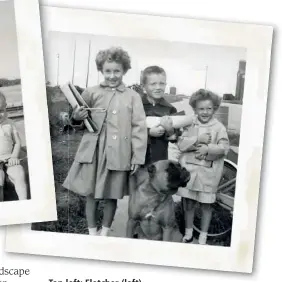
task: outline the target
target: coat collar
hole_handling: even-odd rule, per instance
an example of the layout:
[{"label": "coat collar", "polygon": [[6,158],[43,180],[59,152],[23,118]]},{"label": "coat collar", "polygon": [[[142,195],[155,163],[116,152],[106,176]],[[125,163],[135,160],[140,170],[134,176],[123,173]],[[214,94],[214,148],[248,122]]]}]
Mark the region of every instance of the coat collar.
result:
[{"label": "coat collar", "polygon": [[[115,89],[121,92],[124,92],[126,88],[124,83],[122,83],[117,87]],[[110,88],[104,81],[100,83],[100,86],[106,89],[110,89],[109,90],[113,88]]]},{"label": "coat collar", "polygon": [[[163,98],[162,98],[155,104],[158,104],[165,107],[170,107],[170,108],[174,107]],[[149,104],[151,104],[148,99],[147,96],[147,94],[144,94],[142,98],[143,104],[151,105]]]}]

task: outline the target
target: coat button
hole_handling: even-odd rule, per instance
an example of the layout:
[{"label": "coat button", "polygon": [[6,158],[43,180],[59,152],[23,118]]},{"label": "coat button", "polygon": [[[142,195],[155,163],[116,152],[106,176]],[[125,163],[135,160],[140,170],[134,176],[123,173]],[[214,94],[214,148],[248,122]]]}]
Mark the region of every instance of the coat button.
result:
[{"label": "coat button", "polygon": [[116,137],[118,136],[114,135],[111,137],[115,140],[118,138]]},{"label": "coat button", "polygon": [[113,110],[112,113],[115,114],[118,112],[115,110]]}]

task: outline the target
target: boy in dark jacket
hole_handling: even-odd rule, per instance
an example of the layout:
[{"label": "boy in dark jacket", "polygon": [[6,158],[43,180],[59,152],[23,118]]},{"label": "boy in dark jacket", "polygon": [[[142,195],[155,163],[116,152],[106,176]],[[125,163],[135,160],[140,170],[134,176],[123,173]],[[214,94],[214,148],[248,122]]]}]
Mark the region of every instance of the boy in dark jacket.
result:
[{"label": "boy in dark jacket", "polygon": [[176,142],[177,138],[177,132],[173,129],[171,121],[168,116],[175,114],[177,111],[175,107],[174,107],[164,99],[164,95],[166,86],[166,74],[164,69],[160,67],[156,66],[151,66],[146,68],[143,72],[142,79],[142,83],[143,89],[145,93],[143,96],[142,100],[146,116],[166,117],[162,119],[162,126],[159,126],[148,129],[148,143],[146,155],[146,159],[145,164],[149,164],[157,161],[162,160],[168,159],[168,142]]}]

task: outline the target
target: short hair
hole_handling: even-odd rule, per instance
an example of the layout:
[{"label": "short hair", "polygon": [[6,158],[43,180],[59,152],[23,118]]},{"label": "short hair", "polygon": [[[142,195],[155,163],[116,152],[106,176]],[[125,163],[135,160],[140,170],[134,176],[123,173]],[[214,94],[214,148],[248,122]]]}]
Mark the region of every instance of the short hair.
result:
[{"label": "short hair", "polygon": [[164,69],[158,66],[150,66],[146,68],[145,68],[142,73],[141,82],[143,86],[146,83],[148,75],[153,74],[164,74],[166,77],[166,73]]},{"label": "short hair", "polygon": [[197,105],[197,102],[200,101],[208,100],[212,101],[214,108],[215,111],[217,111],[221,103],[221,98],[216,94],[211,91],[203,89],[199,89],[199,90],[192,94],[189,103],[193,109],[195,109]]},{"label": "short hair", "polygon": [[96,61],[97,70],[102,72],[103,66],[106,61],[111,62],[115,62],[121,64],[125,74],[130,68],[131,70],[131,61],[130,57],[126,51],[119,47],[113,47],[104,50],[100,50],[97,55],[96,58],[95,63]]},{"label": "short hair", "polygon": [[6,103],[6,98],[4,94],[0,91],[0,102],[4,102],[5,105]]}]

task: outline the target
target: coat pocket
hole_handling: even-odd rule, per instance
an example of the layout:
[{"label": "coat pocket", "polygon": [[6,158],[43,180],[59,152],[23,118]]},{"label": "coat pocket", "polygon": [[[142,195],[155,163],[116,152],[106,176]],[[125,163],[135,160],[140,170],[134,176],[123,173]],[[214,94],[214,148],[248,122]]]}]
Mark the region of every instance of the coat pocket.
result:
[{"label": "coat pocket", "polygon": [[85,132],[83,136],[77,151],[75,158],[76,161],[80,163],[92,163],[93,161],[93,157],[95,152],[98,139],[98,134],[88,133],[90,132]]},{"label": "coat pocket", "polygon": [[217,189],[219,182],[219,180],[218,173],[215,167],[214,166],[210,168],[202,167],[200,172],[199,176],[203,185],[203,192],[210,193],[214,193],[218,190]]},{"label": "coat pocket", "polygon": [[83,136],[77,151],[75,158],[76,161],[80,163],[92,163],[97,144],[98,139],[102,128],[106,118],[107,112],[106,114],[106,109],[102,110],[91,110],[91,117],[96,126],[98,130],[97,133],[93,133],[86,131]]}]

